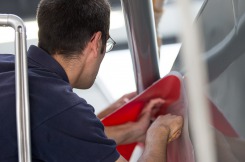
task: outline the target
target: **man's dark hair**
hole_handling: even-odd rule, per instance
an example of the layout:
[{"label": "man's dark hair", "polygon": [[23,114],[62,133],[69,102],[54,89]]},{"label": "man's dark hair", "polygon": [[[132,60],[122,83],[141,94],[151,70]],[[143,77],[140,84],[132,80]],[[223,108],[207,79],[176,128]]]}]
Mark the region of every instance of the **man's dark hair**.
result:
[{"label": "man's dark hair", "polygon": [[91,38],[95,32],[102,31],[102,41],[103,45],[105,45],[109,29],[110,10],[110,6],[107,0],[41,0],[38,7],[37,14],[37,20],[39,28],[39,39],[38,46],[43,49],[51,55],[58,53],[63,55],[66,58],[73,57],[77,53],[83,51],[88,42]]}]

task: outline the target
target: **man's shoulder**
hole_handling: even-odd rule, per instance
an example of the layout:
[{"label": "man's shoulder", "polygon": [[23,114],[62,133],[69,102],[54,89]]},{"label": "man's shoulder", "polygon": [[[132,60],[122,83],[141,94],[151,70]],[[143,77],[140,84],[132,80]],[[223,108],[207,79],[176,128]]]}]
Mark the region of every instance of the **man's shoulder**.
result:
[{"label": "man's shoulder", "polygon": [[14,55],[12,54],[0,54],[0,61],[3,60],[8,60],[9,61],[14,59]]},{"label": "man's shoulder", "polygon": [[15,61],[14,63],[15,59],[13,58],[15,58],[13,54],[0,54],[0,72],[13,71],[14,69],[14,65]]}]

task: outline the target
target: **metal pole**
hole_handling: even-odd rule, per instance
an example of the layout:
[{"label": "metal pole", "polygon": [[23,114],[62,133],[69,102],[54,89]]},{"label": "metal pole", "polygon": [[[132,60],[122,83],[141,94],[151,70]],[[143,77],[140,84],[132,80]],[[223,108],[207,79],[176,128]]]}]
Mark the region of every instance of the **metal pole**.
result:
[{"label": "metal pole", "polygon": [[27,67],[26,42],[26,30],[23,21],[18,17],[14,15],[6,14],[1,14],[0,17],[0,26],[9,26],[15,29],[15,50],[16,54],[15,63],[15,70],[16,92],[16,116],[17,128],[18,148],[18,152],[19,162],[31,162],[31,146],[30,129],[29,102],[28,79]]},{"label": "metal pole", "polygon": [[183,52],[183,57],[182,55],[184,66],[186,67],[187,75],[186,75],[189,104],[189,109],[190,123],[192,135],[192,139],[195,150],[196,160],[199,162],[216,162],[216,152],[214,140],[213,132],[210,127],[210,119],[211,119],[209,110],[208,105],[204,96],[206,92],[205,89],[207,82],[207,75],[206,68],[201,56],[202,47],[200,41],[198,29],[192,21],[191,10],[190,6],[191,6],[190,0],[179,0],[178,5],[180,9],[180,14],[183,26],[182,30]]},{"label": "metal pole", "polygon": [[158,62],[158,54],[155,24],[154,21],[152,0],[121,0],[123,9],[127,32],[128,42],[132,57],[135,76],[136,81],[137,89],[139,93],[148,87],[153,83],[160,78]]}]

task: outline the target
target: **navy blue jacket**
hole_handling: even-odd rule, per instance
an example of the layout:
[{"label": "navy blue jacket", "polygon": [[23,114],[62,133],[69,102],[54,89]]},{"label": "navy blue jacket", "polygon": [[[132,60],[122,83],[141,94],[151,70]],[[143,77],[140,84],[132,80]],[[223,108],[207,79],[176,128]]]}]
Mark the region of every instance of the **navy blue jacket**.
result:
[{"label": "navy blue jacket", "polygon": [[[119,154],[116,149],[116,145],[114,141],[107,138],[104,132],[104,128],[101,122],[94,114],[94,108],[83,99],[78,96],[73,92],[66,74],[62,67],[51,56],[41,49],[35,46],[31,46],[28,51],[28,66],[31,122],[32,152],[33,161],[58,162],[86,162],[109,161],[114,161],[119,158]],[[15,98],[15,76],[14,55],[0,55],[0,162],[17,162],[17,144]]]}]

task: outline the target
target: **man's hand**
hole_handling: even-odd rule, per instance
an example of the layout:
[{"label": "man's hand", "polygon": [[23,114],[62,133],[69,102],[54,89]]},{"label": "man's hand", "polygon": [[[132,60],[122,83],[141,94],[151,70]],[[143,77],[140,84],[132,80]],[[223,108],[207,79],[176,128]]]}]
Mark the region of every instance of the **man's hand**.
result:
[{"label": "man's hand", "polygon": [[133,129],[139,137],[137,138],[137,142],[145,142],[146,132],[151,124],[154,118],[155,114],[159,111],[161,107],[164,103],[165,102],[164,100],[160,98],[155,98],[157,99],[153,99],[148,102],[143,109],[137,121],[137,122],[134,123],[134,125],[132,125]]},{"label": "man's hand", "polygon": [[149,134],[147,134],[151,140],[151,138],[154,138],[155,140],[160,139],[158,140],[163,140],[163,135],[167,137],[167,142],[170,142],[178,138],[180,135],[182,131],[183,123],[183,118],[180,116],[173,115],[169,114],[165,115],[160,115],[152,124],[147,133]]},{"label": "man's hand", "polygon": [[[180,136],[182,130],[183,124],[183,118],[180,116],[173,115],[169,114],[166,115],[162,115],[157,118],[151,125],[147,132],[147,134],[144,151],[142,155],[138,161],[141,162],[146,162],[150,161],[155,162],[166,162],[167,156],[167,143],[176,139]],[[120,158],[116,161],[119,162],[126,162],[126,161],[121,155]],[[146,108],[144,112],[148,114],[149,110]],[[146,115],[143,112],[143,116]]]},{"label": "man's hand", "polygon": [[122,106],[137,95],[137,93],[135,92],[131,92],[133,93],[129,93],[124,95],[115,102],[108,107],[106,108],[96,116],[100,119],[101,119],[105,117],[116,110]]},{"label": "man's hand", "polygon": [[168,114],[166,115],[162,115],[157,118],[152,124],[148,130],[145,144],[145,148],[144,152],[139,161],[150,161],[159,162],[166,161],[166,157],[167,145],[170,141],[177,139],[180,135],[182,131],[183,123],[183,118],[180,116],[172,115]]},{"label": "man's hand", "polygon": [[162,105],[164,102],[164,100],[157,98],[158,99],[153,99],[148,102],[143,109],[137,121],[135,122],[128,122],[128,123],[116,126],[106,126],[105,128],[105,132],[108,137],[114,139],[118,145],[121,144],[127,144],[137,142],[144,142],[145,140],[146,132],[149,127],[151,123],[151,120],[152,118]]}]

